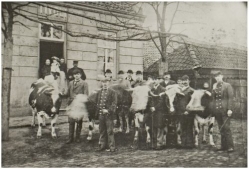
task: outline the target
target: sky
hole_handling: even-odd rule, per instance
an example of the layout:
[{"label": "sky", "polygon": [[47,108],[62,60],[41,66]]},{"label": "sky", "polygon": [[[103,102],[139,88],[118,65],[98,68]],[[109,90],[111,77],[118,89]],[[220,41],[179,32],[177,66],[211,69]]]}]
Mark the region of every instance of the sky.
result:
[{"label": "sky", "polygon": [[[204,42],[215,44],[231,44],[231,43],[247,47],[247,8],[246,3],[240,2],[180,2],[179,5],[178,10],[175,16],[174,23],[181,23],[173,25],[171,33],[181,33],[188,36],[190,38],[195,39],[199,41]],[[144,23],[144,27],[150,27],[151,31],[156,29],[156,16],[154,10],[148,5],[143,5],[143,13],[146,17]],[[176,8],[176,4],[172,4],[167,7],[166,18],[166,29],[168,28],[172,17],[174,12]]]}]

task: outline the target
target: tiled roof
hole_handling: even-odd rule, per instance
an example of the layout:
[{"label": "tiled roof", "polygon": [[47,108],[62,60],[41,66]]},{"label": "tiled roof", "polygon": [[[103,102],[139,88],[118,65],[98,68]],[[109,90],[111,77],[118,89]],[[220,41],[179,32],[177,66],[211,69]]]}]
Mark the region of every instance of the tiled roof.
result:
[{"label": "tiled roof", "polygon": [[[247,51],[245,50],[232,48],[230,47],[219,47],[200,45],[191,45],[192,49],[196,52],[195,53],[196,56],[203,68],[209,68],[230,69],[237,69],[246,70],[247,68]],[[170,54],[168,55],[169,57],[169,71],[180,70],[187,70],[191,69],[194,65],[194,63],[192,59],[189,54],[188,47],[187,49],[185,45],[181,45],[183,46],[180,46]],[[162,59],[159,59],[143,71],[148,72],[157,72],[159,67],[159,63]]]}]

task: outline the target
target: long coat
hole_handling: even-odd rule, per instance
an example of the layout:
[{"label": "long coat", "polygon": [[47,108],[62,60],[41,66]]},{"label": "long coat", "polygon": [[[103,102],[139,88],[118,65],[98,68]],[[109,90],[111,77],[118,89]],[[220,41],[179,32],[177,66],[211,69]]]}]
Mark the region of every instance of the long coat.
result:
[{"label": "long coat", "polygon": [[[169,113],[169,99],[167,95],[163,95],[160,97],[153,97],[153,99],[155,110],[153,117],[153,126],[158,128],[162,128],[166,126],[166,114]],[[165,88],[163,88],[160,84],[156,89],[154,88],[151,90],[154,95],[158,95],[163,92],[165,92]]]},{"label": "long coat", "polygon": [[[232,87],[229,83],[223,82],[222,83],[221,92],[221,96],[222,106],[224,110],[233,110],[233,91]],[[212,91],[213,96],[213,100],[215,100],[216,93],[215,91],[217,84],[216,82],[213,86],[213,93]],[[215,105],[213,105],[213,109],[215,110]]]}]

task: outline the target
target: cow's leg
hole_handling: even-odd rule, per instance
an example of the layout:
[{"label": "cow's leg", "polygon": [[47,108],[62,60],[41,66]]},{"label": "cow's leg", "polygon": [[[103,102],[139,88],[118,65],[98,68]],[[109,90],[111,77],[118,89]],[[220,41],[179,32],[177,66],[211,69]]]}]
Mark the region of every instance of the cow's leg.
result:
[{"label": "cow's leg", "polygon": [[198,142],[199,130],[200,132],[198,124],[198,121],[195,117],[194,121],[194,125],[195,137],[195,145],[197,148],[199,143]]},{"label": "cow's leg", "polygon": [[41,111],[37,113],[38,126],[37,137],[38,138],[40,138],[42,136],[42,132],[41,129],[42,131],[43,119],[45,112]]},{"label": "cow's leg", "polygon": [[43,118],[43,127],[46,127],[46,119],[44,115]]},{"label": "cow's leg", "polygon": [[203,134],[203,138],[202,143],[206,144],[204,143],[208,142],[206,140],[206,124],[202,125]]},{"label": "cow's leg", "polygon": [[120,122],[120,126],[118,131],[121,132],[123,131],[124,127],[123,121],[122,114],[119,114],[118,117]]},{"label": "cow's leg", "polygon": [[35,121],[36,109],[34,108],[32,108],[32,114],[31,127],[35,127]]},{"label": "cow's leg", "polygon": [[129,115],[127,114],[125,115],[126,127],[126,132],[124,133],[128,134],[130,132],[129,119]]},{"label": "cow's leg", "polygon": [[52,128],[51,134],[53,138],[56,138],[57,136],[55,130],[55,126],[58,118],[58,114],[57,113],[51,121],[51,130]]},{"label": "cow's leg", "polygon": [[180,145],[181,145],[181,124],[180,120],[177,124],[177,144]]},{"label": "cow's leg", "polygon": [[90,141],[92,140],[92,134],[94,126],[94,120],[90,120],[92,121],[89,121],[89,130],[87,140]]},{"label": "cow's leg", "polygon": [[139,132],[138,131],[140,127],[139,121],[139,117],[140,113],[136,113],[135,116],[135,120],[134,118],[135,124],[135,129],[134,144],[134,148],[138,148],[138,140]]},{"label": "cow's leg", "polygon": [[211,146],[215,147],[215,145],[213,139],[213,126],[215,121],[215,117],[211,117],[210,123],[208,125],[209,141]]},{"label": "cow's leg", "polygon": [[145,124],[145,127],[147,136],[146,140],[147,148],[149,148],[151,143],[151,138],[150,134],[149,130],[150,132],[150,127],[149,126]]}]

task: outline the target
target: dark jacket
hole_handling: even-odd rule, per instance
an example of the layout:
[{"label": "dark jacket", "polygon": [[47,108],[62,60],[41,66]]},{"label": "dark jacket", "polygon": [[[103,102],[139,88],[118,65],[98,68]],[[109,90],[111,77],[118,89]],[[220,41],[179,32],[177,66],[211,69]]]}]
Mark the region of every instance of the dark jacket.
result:
[{"label": "dark jacket", "polygon": [[68,93],[66,93],[72,101],[74,99],[77,94],[84,94],[89,95],[88,86],[87,82],[86,82],[81,79],[80,78],[79,83],[78,81],[76,85],[75,86],[74,81],[71,81],[69,82]]},{"label": "dark jacket", "polygon": [[[165,115],[169,112],[169,100],[167,95],[163,95],[160,97],[153,97],[153,99],[155,110],[153,118],[153,125],[158,128],[162,128],[165,127],[166,123],[166,119]],[[158,95],[163,92],[165,92],[165,88],[159,85],[156,89],[154,88],[151,90],[154,95]]]},{"label": "dark jacket", "polygon": [[51,66],[49,65],[44,65],[40,72],[40,78],[43,78],[44,80],[44,77],[51,74]]},{"label": "dark jacket", "polygon": [[74,69],[79,69],[81,72],[81,79],[84,80],[86,79],[86,74],[85,76],[84,70],[78,67],[74,67],[68,70],[68,77],[69,81],[70,81],[74,80],[73,73]]},{"label": "dark jacket", "polygon": [[161,82],[160,85],[165,88],[169,85],[177,84],[174,82],[176,81],[170,80],[166,85],[165,81]]},{"label": "dark jacket", "polygon": [[[117,93],[112,89],[108,88],[107,91],[106,101],[104,107],[105,105],[105,109],[107,109],[110,114],[110,115],[114,121],[117,117],[116,115],[117,99]],[[95,102],[97,103],[96,116],[97,117],[99,115],[101,98],[101,94],[103,89],[102,89],[97,92],[96,100]]]},{"label": "dark jacket", "polygon": [[144,80],[140,81],[135,80],[137,81],[132,81],[131,83],[131,87],[134,88],[138,86],[142,86],[145,82]]},{"label": "dark jacket", "polygon": [[[228,83],[224,82],[222,82],[221,94],[222,106],[225,110],[233,110],[233,99],[234,97],[233,90],[232,86]],[[212,94],[213,96],[213,100],[215,103],[216,93],[215,91],[217,84],[216,82],[213,86],[213,89]],[[215,104],[213,108],[215,109]]]},{"label": "dark jacket", "polygon": [[174,101],[175,110],[177,114],[182,114],[186,111],[186,107],[190,101],[191,99],[191,95],[193,94],[194,90],[193,88],[189,87],[187,88],[181,92],[184,93],[184,96],[179,94],[176,94]]},{"label": "dark jacket", "polygon": [[65,74],[66,78],[68,78],[67,73],[67,64],[66,63],[62,63],[62,65],[61,63],[59,67],[61,72],[62,70]]}]

